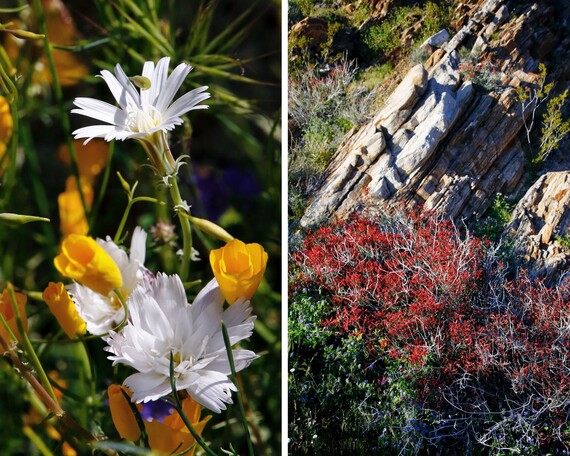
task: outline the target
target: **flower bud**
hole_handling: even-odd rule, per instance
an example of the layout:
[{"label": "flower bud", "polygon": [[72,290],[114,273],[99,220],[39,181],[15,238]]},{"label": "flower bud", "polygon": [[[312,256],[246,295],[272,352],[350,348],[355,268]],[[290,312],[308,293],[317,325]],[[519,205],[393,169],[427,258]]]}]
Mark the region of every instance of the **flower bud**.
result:
[{"label": "flower bud", "polygon": [[44,300],[57,320],[63,330],[70,339],[76,335],[81,334],[85,334],[86,330],[86,323],[79,315],[74,303],[67,292],[63,283],[59,282],[58,283],[50,282],[42,295]]},{"label": "flower bud", "polygon": [[11,226],[15,226],[32,222],[38,221],[49,222],[50,219],[43,217],[10,213],[0,213],[0,222],[6,225]]},{"label": "flower bud", "polygon": [[[14,311],[10,297],[8,288],[5,288],[0,298],[0,313],[6,322],[8,326],[17,339],[18,340],[22,340],[22,336],[17,325],[16,315]],[[25,307],[27,300],[27,296],[21,293],[15,292],[16,302],[21,319],[24,331],[27,332],[28,328],[27,315],[26,317]],[[3,324],[0,323],[0,334],[6,342],[12,340],[8,333]]]},{"label": "flower bud", "polygon": [[[126,387],[112,383],[108,388],[109,403],[112,420],[120,436],[125,439],[132,441],[137,441],[141,435],[141,431],[139,427],[135,416],[129,402],[123,393],[124,390],[130,398],[132,394],[131,391]],[[138,404],[137,408],[142,411],[142,406]]]},{"label": "flower bud", "polygon": [[206,219],[199,218],[191,216],[187,216],[187,217],[195,227],[208,234],[214,237],[223,241],[228,242],[234,239],[228,232],[218,225]]}]

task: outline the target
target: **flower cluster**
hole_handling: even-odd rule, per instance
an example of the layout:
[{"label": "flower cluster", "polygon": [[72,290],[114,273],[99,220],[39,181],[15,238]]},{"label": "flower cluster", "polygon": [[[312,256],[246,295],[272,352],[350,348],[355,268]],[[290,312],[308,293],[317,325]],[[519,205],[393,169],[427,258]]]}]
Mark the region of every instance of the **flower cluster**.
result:
[{"label": "flower cluster", "polygon": [[[109,124],[84,127],[75,131],[76,138],[87,138],[85,145],[76,144],[80,153],[76,162],[82,186],[79,190],[76,176],[69,177],[65,192],[59,195],[60,227],[64,236],[54,261],[56,270],[72,283],[50,282],[41,296],[69,339],[88,337],[104,339],[109,361],[131,367],[135,372],[125,378],[122,386],[114,384],[107,389],[112,417],[120,436],[135,442],[143,437],[152,450],[168,453],[183,451],[191,453],[210,416],[200,419],[202,406],[218,414],[233,402],[232,393],[238,389],[230,377],[248,366],[258,355],[238,345],[252,335],[255,321],[250,302],[262,280],[268,257],[261,244],[244,244],[211,221],[190,216],[189,206],[181,197],[176,178],[178,166],[168,147],[166,133],[183,122],[181,116],[192,109],[207,108],[198,104],[209,97],[206,86],[193,90],[171,102],[191,69],[191,65],[181,64],[168,76],[169,58],[163,58],[157,64],[145,62],[141,76],[128,78],[118,64],[114,74],[104,70],[100,73],[120,107],[90,98],[76,98],[74,112]],[[153,166],[171,189],[171,195],[182,226],[183,246],[179,274],[154,273],[145,266],[147,234],[140,226],[134,229],[128,251],[111,238],[97,239],[87,235],[90,230],[86,211],[91,209],[94,179],[107,165],[107,149],[104,143],[89,142],[92,138],[117,139],[134,139],[143,145]],[[210,263],[214,276],[189,303],[183,281],[189,270],[188,261],[192,251],[191,223],[203,232],[227,244],[210,252]],[[26,296],[7,287],[0,299],[0,340],[2,349],[13,350],[20,344],[30,347],[27,337]],[[152,415],[157,404],[168,405],[168,412],[159,420]],[[61,158],[70,164],[70,152],[62,147]],[[8,126],[8,118],[0,102],[1,121]],[[122,180],[123,186],[132,200],[134,189]],[[45,383],[46,395],[54,395],[51,386]],[[175,412],[172,405],[180,400],[180,408]],[[9,132],[6,128],[2,141],[7,141]],[[122,224],[115,238],[120,239]]]}]

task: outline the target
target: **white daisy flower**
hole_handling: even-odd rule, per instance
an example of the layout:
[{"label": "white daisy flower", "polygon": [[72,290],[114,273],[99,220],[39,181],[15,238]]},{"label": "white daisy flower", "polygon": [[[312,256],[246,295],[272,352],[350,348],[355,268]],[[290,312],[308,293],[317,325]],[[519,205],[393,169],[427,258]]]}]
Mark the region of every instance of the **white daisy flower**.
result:
[{"label": "white daisy flower", "polygon": [[[250,303],[242,298],[224,311],[223,306],[224,298],[215,279],[209,282],[192,303],[188,304],[183,284],[177,275],[169,276],[159,273],[149,292],[139,287],[134,291],[129,301],[129,322],[120,333],[110,332],[107,350],[114,354],[108,358],[113,360],[113,364],[122,363],[127,364],[139,371],[125,379],[124,384],[133,391],[133,402],[146,402],[159,399],[171,393],[170,376],[170,358],[172,352],[177,390],[186,390],[191,397],[206,408],[218,413],[226,408],[227,403],[232,403],[231,392],[237,389],[228,377],[231,372],[222,333],[221,321],[225,321],[232,346],[238,342],[251,336],[255,317],[251,315]],[[258,356],[251,351],[243,349],[233,349],[236,372],[246,367]]]},{"label": "white daisy flower", "polygon": [[[102,295],[83,285],[75,282],[66,287],[76,306],[78,313],[86,323],[87,331],[92,334],[105,334],[122,322],[125,316],[124,309],[113,291],[107,296]],[[124,298],[128,298],[137,286],[150,287],[151,273],[144,266],[146,251],[146,242],[147,234],[141,227],[136,227],[132,235],[130,251],[130,256],[107,236],[106,240],[99,239],[95,240],[111,257],[117,265],[122,275],[123,285],[120,290]]]},{"label": "white daisy flower", "polygon": [[197,105],[210,97],[207,86],[200,87],[185,94],[172,103],[173,99],[192,67],[184,63],[177,66],[168,77],[169,57],[163,57],[156,65],[150,61],[145,62],[142,73],[143,88],[139,91],[127,76],[119,64],[115,66],[114,74],[106,70],[101,70],[101,76],[107,84],[119,106],[119,108],[98,99],[80,97],[75,99],[74,104],[78,107],[71,112],[101,121],[106,124],[89,126],[77,129],[72,133],[76,139],[87,138],[85,143],[94,138],[103,138],[107,141],[116,140],[135,139],[141,142],[145,148],[153,165],[160,172],[170,174],[175,168],[175,163],[166,143],[165,132],[172,130],[176,126],[183,123],[181,116],[191,110],[198,109],[207,109],[207,105]]}]

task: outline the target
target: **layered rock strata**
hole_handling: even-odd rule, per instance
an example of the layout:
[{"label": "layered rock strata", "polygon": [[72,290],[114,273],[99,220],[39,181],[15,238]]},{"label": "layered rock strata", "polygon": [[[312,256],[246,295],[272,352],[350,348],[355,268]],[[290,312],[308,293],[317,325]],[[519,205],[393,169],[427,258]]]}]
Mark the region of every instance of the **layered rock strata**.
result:
[{"label": "layered rock strata", "polygon": [[[532,5],[512,20],[505,2],[500,0],[489,0],[465,7],[465,15],[457,20],[463,26],[451,39],[434,52],[425,64],[412,67],[379,113],[367,124],[347,135],[326,170],[324,182],[307,208],[301,222],[304,227],[329,219],[332,215],[343,217],[368,205],[386,202],[402,202],[407,206],[441,210],[458,221],[485,211],[497,193],[509,194],[518,186],[525,168],[525,155],[517,137],[523,126],[523,113],[517,98],[516,86],[536,83],[538,63],[553,49],[556,31],[549,28],[545,18],[548,8]],[[471,82],[462,69],[466,62],[458,56],[462,47],[480,57],[482,63],[473,70],[479,75],[491,78],[491,87],[481,87],[475,79]]]}]

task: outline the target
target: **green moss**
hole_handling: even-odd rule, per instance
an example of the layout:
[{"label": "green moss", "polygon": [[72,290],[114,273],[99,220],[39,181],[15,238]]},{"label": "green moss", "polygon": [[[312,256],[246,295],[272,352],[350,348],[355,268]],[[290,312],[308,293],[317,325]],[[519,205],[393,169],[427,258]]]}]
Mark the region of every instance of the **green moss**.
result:
[{"label": "green moss", "polygon": [[370,68],[360,73],[357,83],[363,85],[370,90],[372,90],[376,88],[385,82],[389,77],[393,75],[393,66],[392,62],[388,61],[381,65]]}]

